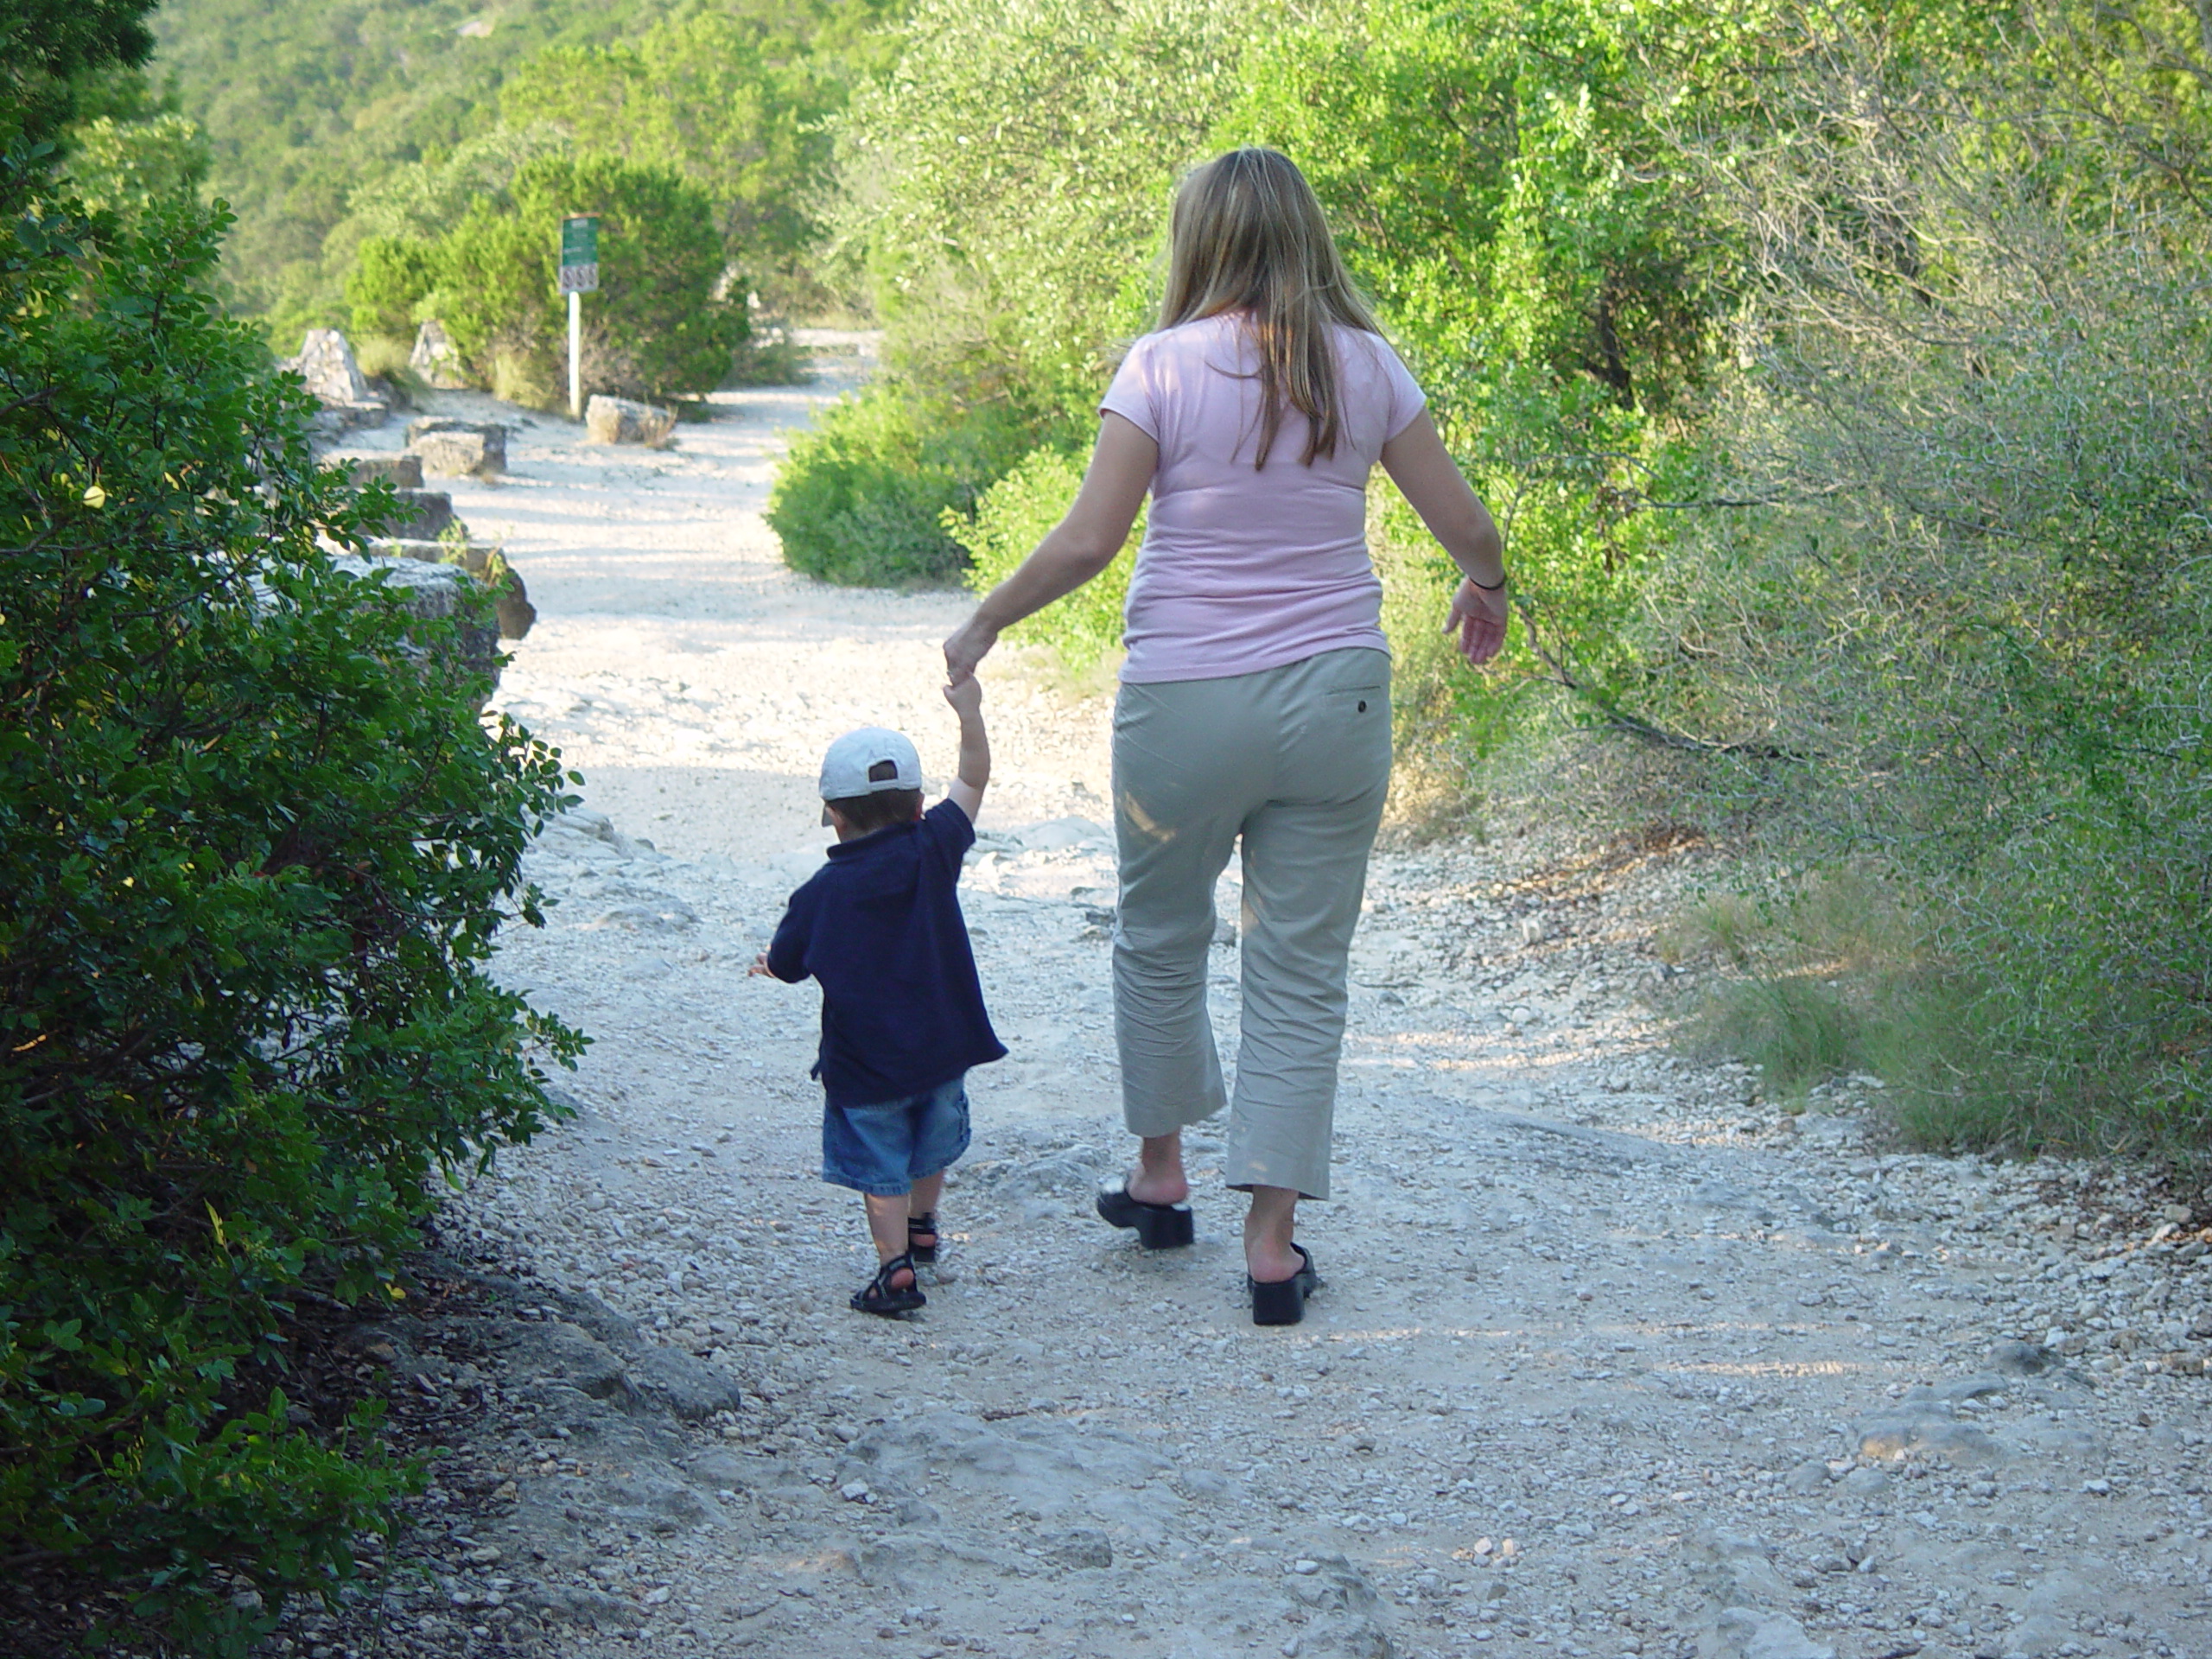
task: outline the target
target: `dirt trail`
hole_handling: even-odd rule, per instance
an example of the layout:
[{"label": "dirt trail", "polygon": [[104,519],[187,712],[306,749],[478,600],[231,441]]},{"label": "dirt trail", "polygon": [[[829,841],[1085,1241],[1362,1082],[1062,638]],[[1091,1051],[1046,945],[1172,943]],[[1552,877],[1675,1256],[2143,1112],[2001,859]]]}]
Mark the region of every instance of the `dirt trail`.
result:
[{"label": "dirt trail", "polygon": [[[476,1438],[440,1478],[415,1578],[385,1592],[385,1640],[441,1651],[782,1655],[1687,1655],[1777,1659],[2212,1653],[2206,1483],[2212,1271],[2198,1217],[2165,1222],[2092,1170],[1884,1154],[1866,1128],[1875,1079],[1834,1090],[1796,1119],[1760,1103],[1749,1073],[1680,1063],[1658,1041],[1650,921],[1699,873],[1694,850],[1460,844],[1378,857],[1358,944],[1338,1141],[1339,1197],[1304,1222],[1326,1283],[1300,1328],[1255,1331],[1240,1303],[1236,1205],[1197,1136],[1198,1248],[1149,1257],[1089,1217],[1090,1192],[1123,1158],[1109,1030],[1104,704],[1071,705],[1002,671],[986,677],[998,767],[964,894],[988,995],[1014,1058],[972,1078],[978,1144],[947,1196],[948,1263],[912,1324],[868,1320],[843,1306],[870,1266],[856,1201],[818,1181],[812,994],[744,976],[822,842],[810,780],[826,741],[866,721],[907,729],[940,779],[953,755],[936,650],[958,601],[828,589],[791,576],[759,518],[784,428],[804,418],[836,384],[726,396],[666,454],[585,449],[551,422],[518,433],[505,482],[456,488],[456,510],[524,573],[542,618],[508,670],[500,701],[587,774],[588,809],[549,833],[531,859],[553,920],[505,942],[501,971],[596,1039],[569,1091],[579,1115],[472,1189],[452,1224],[512,1268],[466,1321],[402,1321],[364,1340],[373,1358],[482,1404]],[[1233,1053],[1235,947],[1214,957],[1224,1052]]]}]

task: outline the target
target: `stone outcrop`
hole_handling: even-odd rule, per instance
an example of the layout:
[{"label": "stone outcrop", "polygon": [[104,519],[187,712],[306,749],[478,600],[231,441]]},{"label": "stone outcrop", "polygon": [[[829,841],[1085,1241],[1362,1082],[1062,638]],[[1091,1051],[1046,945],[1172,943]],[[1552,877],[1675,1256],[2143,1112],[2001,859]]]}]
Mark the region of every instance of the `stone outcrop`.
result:
[{"label": "stone outcrop", "polygon": [[584,417],[588,440],[594,442],[637,444],[664,448],[672,440],[676,421],[676,411],[634,400],[610,397],[594,394],[588,404]]},{"label": "stone outcrop", "polygon": [[426,417],[410,422],[407,429],[409,451],[429,474],[442,476],[473,475],[486,479],[497,478],[505,472],[507,428],[494,423],[473,423],[443,417]]},{"label": "stone outcrop", "polygon": [[444,390],[460,390],[467,384],[461,375],[459,358],[442,324],[435,319],[422,322],[409,359],[408,367],[432,388]]},{"label": "stone outcrop", "polygon": [[323,404],[322,428],[334,434],[353,428],[381,426],[389,414],[389,404],[372,391],[341,332],[333,329],[309,329],[304,336],[300,353],[279,365],[283,370],[301,375],[308,391]]}]

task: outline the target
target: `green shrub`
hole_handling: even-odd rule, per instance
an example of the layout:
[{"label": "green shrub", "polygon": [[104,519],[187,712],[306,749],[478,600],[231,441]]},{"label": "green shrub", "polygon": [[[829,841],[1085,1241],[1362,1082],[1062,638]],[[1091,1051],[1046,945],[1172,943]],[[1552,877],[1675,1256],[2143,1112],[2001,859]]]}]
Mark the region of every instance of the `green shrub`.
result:
[{"label": "green shrub", "polygon": [[[2162,1150],[2212,1147],[2212,393],[2202,373],[2212,244],[2203,158],[2212,124],[2192,101],[2145,114],[2168,83],[2136,50],[2101,46],[2093,68],[2067,69],[2065,23],[2046,12],[2034,56],[1936,71],[1835,27],[1764,90],[1771,133],[1712,160],[1711,186],[1760,232],[1761,283],[1738,320],[1752,368],[1719,401],[1708,428],[1738,507],[1686,521],[1632,630],[1643,705],[1700,744],[1696,810],[1751,817],[1792,862],[1876,868],[1910,918],[1912,971],[1883,959],[1832,971],[1897,1039],[1903,1119],[1928,1141]],[[2192,175],[2147,165],[2135,149],[2149,130],[2190,132]],[[2196,73],[2212,75],[2212,54],[2190,46]]]},{"label": "green shrub", "polygon": [[317,532],[354,540],[389,492],[364,508],[308,448],[309,401],[209,295],[219,221],[173,201],[97,233],[53,211],[0,224],[0,1557],[99,1583],[118,1599],[107,1642],[241,1654],[288,1594],[327,1592],[353,1572],[352,1539],[389,1526],[385,1505],[410,1477],[378,1444],[373,1409],[335,1423],[296,1415],[283,1390],[289,1306],[302,1294],[387,1305],[438,1178],[542,1127],[549,1113],[539,1064],[570,1058],[582,1040],[487,977],[494,932],[511,912],[538,919],[519,866],[532,823],[564,799],[558,758],[506,721],[479,721],[484,679],[462,664],[461,630],[488,619],[414,620],[393,597],[333,570]]},{"label": "green shrub", "polygon": [[886,378],[822,411],[814,427],[796,439],[772,488],[766,518],[781,540],[785,562],[802,573],[847,585],[950,584],[959,581],[965,550],[945,529],[944,513],[965,514],[1027,448],[1030,439],[1023,424],[1008,411],[988,407],[957,412],[926,403],[902,384]]},{"label": "green shrub", "polygon": [[438,249],[433,243],[405,237],[370,237],[359,245],[355,267],[346,285],[346,297],[352,309],[351,327],[355,337],[411,338],[421,318],[417,312],[437,284],[439,271]]},{"label": "green shrub", "polygon": [[[944,529],[972,556],[966,579],[969,589],[980,596],[1011,574],[1065,514],[1081,487],[1084,472],[1084,457],[1053,445],[1033,450],[980,496],[971,514],[944,513]],[[1068,671],[1081,676],[1095,669],[1120,649],[1127,589],[1144,525],[1141,513],[1122,554],[1097,577],[1008,631],[1008,639],[1047,645]]]},{"label": "green shrub", "polygon": [[513,177],[509,200],[480,200],[436,247],[434,307],[471,372],[501,394],[545,407],[561,400],[566,383],[566,307],[556,289],[558,238],[563,217],[575,213],[598,213],[601,288],[583,299],[582,376],[587,390],[666,402],[711,390],[728,375],[749,331],[741,283],[734,296],[708,197],[673,171],[604,157],[553,155],[528,161]]}]

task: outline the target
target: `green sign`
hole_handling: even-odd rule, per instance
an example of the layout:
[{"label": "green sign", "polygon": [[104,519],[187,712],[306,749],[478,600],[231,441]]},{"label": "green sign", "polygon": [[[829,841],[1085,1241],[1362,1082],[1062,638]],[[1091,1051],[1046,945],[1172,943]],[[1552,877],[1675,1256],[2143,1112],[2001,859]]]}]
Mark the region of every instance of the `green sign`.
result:
[{"label": "green sign", "polygon": [[594,291],[599,286],[597,238],[599,224],[597,216],[572,216],[565,219],[562,224],[558,290],[563,293]]}]

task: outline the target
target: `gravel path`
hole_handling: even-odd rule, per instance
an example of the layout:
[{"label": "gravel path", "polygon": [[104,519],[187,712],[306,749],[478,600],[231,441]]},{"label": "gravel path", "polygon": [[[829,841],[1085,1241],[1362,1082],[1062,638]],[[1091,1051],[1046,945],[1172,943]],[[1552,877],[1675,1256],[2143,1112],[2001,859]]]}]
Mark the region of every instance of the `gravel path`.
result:
[{"label": "gravel path", "polygon": [[[385,1639],[442,1651],[826,1656],[1630,1655],[1779,1659],[2212,1653],[2206,1488],[2212,1274],[2203,1221],[2125,1171],[1896,1155],[1879,1141],[1877,1079],[1834,1088],[1799,1117],[1770,1108],[1748,1071],[1681,1061],[1664,1047],[1652,925],[1711,871],[1694,846],[1579,846],[1547,834],[1380,855],[1357,949],[1334,1203],[1309,1207],[1303,1230],[1327,1281],[1299,1328],[1255,1331],[1238,1300],[1237,1205],[1196,1137],[1198,1248],[1151,1257],[1089,1217],[1090,1191],[1123,1159],[1110,1036],[1105,705],[1069,702],[1007,671],[985,677],[998,766],[964,895],[988,995],[1014,1058],[971,1078],[978,1142],[947,1194],[948,1261],[911,1324],[864,1319],[843,1303],[872,1266],[857,1202],[818,1180],[812,992],[745,978],[787,894],[820,855],[811,780],[822,745],[855,723],[902,726],[940,779],[953,758],[935,645],[963,608],[955,598],[832,590],[791,577],[758,517],[780,441],[827,388],[728,394],[667,454],[584,449],[551,422],[518,433],[506,481],[454,490],[476,532],[502,537],[542,615],[507,672],[500,701],[587,774],[586,801],[532,855],[552,925],[506,941],[502,971],[595,1039],[568,1093],[578,1116],[471,1189],[448,1230],[507,1264],[469,1319],[403,1321],[361,1338],[371,1360],[481,1403],[474,1438],[439,1477],[419,1554],[429,1573],[386,1592]],[[1214,953],[1224,1052],[1233,1052],[1234,941]]]}]

